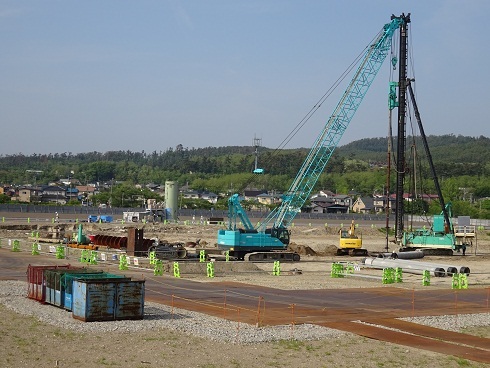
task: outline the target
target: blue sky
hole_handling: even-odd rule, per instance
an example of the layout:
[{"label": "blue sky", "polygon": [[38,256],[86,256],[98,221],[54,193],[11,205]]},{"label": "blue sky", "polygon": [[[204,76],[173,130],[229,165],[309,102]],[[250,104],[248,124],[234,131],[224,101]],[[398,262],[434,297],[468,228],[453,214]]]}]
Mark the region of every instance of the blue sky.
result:
[{"label": "blue sky", "polygon": [[[408,75],[416,79],[415,87],[426,134],[443,135],[490,136],[487,107],[490,81],[488,17],[490,2],[486,0],[433,0],[429,1],[361,0],[344,1],[318,0],[161,0],[157,1],[101,0],[68,1],[0,0],[0,7],[0,107],[2,141],[0,154],[81,152],[122,150],[156,152],[182,145],[189,148],[253,144],[254,135],[267,147],[276,148],[394,14],[411,13],[410,35],[411,65]],[[386,136],[388,129],[387,100],[390,64],[387,59],[342,140],[341,145],[357,139]],[[331,113],[347,84],[347,79],[291,142],[287,148],[311,146]]]}]

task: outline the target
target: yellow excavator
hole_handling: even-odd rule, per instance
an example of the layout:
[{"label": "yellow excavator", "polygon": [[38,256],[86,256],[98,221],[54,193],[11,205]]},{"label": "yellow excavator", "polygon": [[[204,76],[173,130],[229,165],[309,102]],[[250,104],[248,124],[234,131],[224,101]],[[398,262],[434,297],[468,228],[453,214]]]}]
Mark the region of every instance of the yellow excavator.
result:
[{"label": "yellow excavator", "polygon": [[347,229],[342,228],[339,230],[340,238],[339,242],[339,246],[337,250],[337,255],[341,256],[345,255],[358,256],[367,256],[367,250],[362,248],[362,233],[360,236],[356,235],[356,227],[353,219],[350,227]]}]

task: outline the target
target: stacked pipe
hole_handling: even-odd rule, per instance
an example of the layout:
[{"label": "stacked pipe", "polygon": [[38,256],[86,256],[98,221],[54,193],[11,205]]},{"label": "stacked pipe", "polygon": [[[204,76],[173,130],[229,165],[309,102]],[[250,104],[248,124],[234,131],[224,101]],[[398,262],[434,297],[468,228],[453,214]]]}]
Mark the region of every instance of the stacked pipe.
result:
[{"label": "stacked pipe", "polygon": [[422,274],[424,270],[428,270],[432,276],[438,277],[451,276],[459,272],[464,274],[469,275],[470,271],[469,267],[463,266],[446,265],[442,264],[427,262],[423,262],[404,259],[395,259],[378,257],[380,258],[367,258],[364,260],[364,264],[380,269],[389,267],[394,268],[400,267],[405,272],[417,274]]}]

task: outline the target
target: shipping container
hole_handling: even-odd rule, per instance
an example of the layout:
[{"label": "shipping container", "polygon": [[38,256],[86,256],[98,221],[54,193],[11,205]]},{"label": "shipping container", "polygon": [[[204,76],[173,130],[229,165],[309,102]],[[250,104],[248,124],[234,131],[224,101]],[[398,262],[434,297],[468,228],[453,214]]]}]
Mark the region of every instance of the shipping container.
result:
[{"label": "shipping container", "polygon": [[44,278],[44,271],[52,269],[71,269],[76,268],[69,264],[65,265],[51,265],[37,266],[29,264],[28,267],[27,272],[28,294],[28,298],[43,302],[45,301],[46,286]]},{"label": "shipping container", "polygon": [[73,292],[72,317],[86,322],[93,321],[106,321],[134,319],[143,319],[144,309],[145,280],[105,279],[75,280],[73,282]]},{"label": "shipping container", "polygon": [[104,272],[100,274],[64,274],[64,303],[63,307],[70,312],[72,310],[73,290],[73,280],[102,279],[121,279],[132,280],[129,278],[127,278],[123,275],[118,275]]},{"label": "shipping container", "polygon": [[82,275],[85,274],[101,274],[104,272],[100,270],[85,268],[77,268],[79,269],[49,270],[45,270],[44,273],[45,284],[46,286],[45,298],[44,302],[53,305],[60,307],[64,307],[65,293],[65,276],[68,274]]}]

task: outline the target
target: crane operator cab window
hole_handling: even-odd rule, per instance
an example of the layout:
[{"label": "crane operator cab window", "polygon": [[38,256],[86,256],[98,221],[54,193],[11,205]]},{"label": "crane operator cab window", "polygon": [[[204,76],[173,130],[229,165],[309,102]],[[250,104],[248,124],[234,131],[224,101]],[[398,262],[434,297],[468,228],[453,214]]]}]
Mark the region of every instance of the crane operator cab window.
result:
[{"label": "crane operator cab window", "polygon": [[288,245],[290,240],[290,231],[286,228],[272,228],[271,230],[270,228],[271,234],[271,236],[274,237],[278,238],[283,244]]}]

